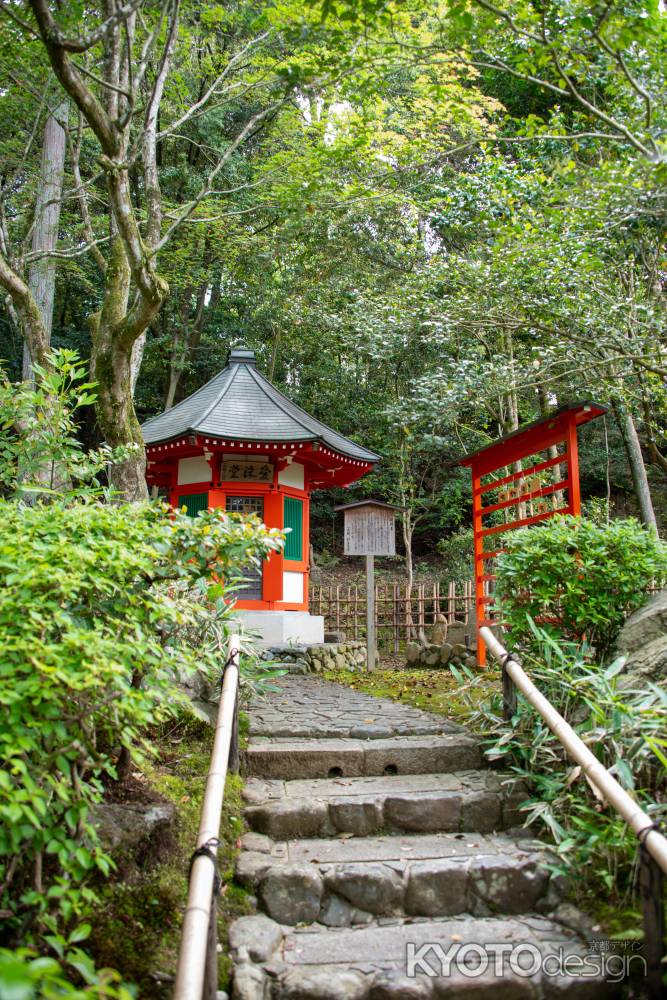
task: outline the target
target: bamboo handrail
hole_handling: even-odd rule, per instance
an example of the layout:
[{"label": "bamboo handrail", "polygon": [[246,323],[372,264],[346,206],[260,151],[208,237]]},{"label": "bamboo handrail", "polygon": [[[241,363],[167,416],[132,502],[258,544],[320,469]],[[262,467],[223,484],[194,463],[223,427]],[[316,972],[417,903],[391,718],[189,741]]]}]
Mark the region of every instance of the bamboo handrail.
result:
[{"label": "bamboo handrail", "polygon": [[[190,871],[188,899],[183,922],[173,1000],[201,1000],[208,996],[214,997],[217,989],[217,957],[215,925],[217,919],[215,897],[217,870],[215,866],[226,777],[231,755],[236,755],[237,749],[234,744],[238,736],[236,721],[239,672],[240,639],[234,635],[230,637],[219,705],[210,768],[207,778],[195,851]],[[196,853],[203,848],[207,853]]]},{"label": "bamboo handrail", "polygon": [[540,692],[513,656],[507,651],[489,628],[484,626],[480,628],[480,635],[491,653],[501,662],[503,673],[503,697],[505,718],[510,719],[516,711],[516,688],[536,710],[569,754],[580,766],[594,789],[609,803],[636,834],[640,845],[638,864],[638,885],[643,913],[646,984],[650,1000],[664,1000],[665,995],[663,982],[666,946],[666,920],[664,890],[667,867],[667,841],[651,818],[612,776],[589,749],[566,721]]},{"label": "bamboo handrail", "polygon": [[516,660],[507,651],[489,628],[485,626],[479,630],[490,652],[503,664],[504,670],[527,700],[536,710],[574,760],[581,766],[582,770],[603,796],[641,839],[642,843],[664,873],[667,873],[667,839],[655,828],[653,820],[625,790],[598,760],[566,721],[540,692]]}]

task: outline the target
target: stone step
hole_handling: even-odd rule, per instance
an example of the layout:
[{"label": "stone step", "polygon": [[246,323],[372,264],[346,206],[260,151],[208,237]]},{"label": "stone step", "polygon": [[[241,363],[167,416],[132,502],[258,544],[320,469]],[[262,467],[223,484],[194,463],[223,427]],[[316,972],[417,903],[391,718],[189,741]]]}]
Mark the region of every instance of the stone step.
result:
[{"label": "stone step", "polygon": [[268,779],[344,778],[363,776],[397,775],[456,771],[479,768],[484,760],[478,741],[463,732],[436,736],[408,736],[370,740],[350,739],[283,739],[253,738],[244,756],[247,774]]},{"label": "stone step", "polygon": [[243,796],[249,804],[243,813],[252,829],[280,841],[300,837],[331,837],[343,833],[361,837],[389,831],[412,832],[471,832],[486,833],[518,825],[523,819],[517,808],[528,797],[525,787],[512,776],[491,770],[467,770],[449,773],[283,781],[252,778],[247,783]]},{"label": "stone step", "polygon": [[564,888],[559,879],[552,879],[546,863],[551,860],[543,843],[531,839],[496,835],[448,834],[276,842],[260,834],[247,834],[242,843],[243,849],[237,860],[236,879],[256,893],[264,911],[277,922],[290,925],[316,921],[328,926],[346,926],[368,923],[375,916],[448,916],[464,913],[485,917],[497,913],[517,914],[553,908],[560,900]]},{"label": "stone step", "polygon": [[358,928],[286,928],[264,916],[242,917],[231,925],[229,939],[235,965],[231,1000],[440,1000],[559,1000],[566,994],[576,1000],[601,1000],[619,995],[619,985],[605,977],[609,953],[547,917],[531,915],[520,918],[455,918],[419,920],[395,919],[379,920]]}]

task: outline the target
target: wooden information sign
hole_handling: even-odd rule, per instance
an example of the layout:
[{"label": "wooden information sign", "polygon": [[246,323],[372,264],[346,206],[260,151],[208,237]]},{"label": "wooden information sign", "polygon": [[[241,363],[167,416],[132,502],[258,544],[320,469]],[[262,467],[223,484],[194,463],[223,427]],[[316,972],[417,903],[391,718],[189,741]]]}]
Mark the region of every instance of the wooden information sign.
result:
[{"label": "wooden information sign", "polygon": [[367,669],[372,669],[375,663],[376,653],[375,635],[374,578],[374,555],[395,556],[395,512],[401,508],[379,501],[371,499],[337,507],[336,511],[344,511],[344,554],[352,556],[361,555],[366,556],[367,610]]}]

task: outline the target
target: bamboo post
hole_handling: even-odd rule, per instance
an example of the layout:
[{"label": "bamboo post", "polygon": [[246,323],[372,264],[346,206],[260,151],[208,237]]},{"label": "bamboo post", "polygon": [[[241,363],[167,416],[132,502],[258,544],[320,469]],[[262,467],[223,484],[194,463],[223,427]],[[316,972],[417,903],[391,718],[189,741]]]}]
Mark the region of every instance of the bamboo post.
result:
[{"label": "bamboo post", "polygon": [[357,585],[355,583],[354,590],[355,595],[354,600],[354,639],[357,640],[358,638],[358,610],[359,606],[358,589]]},{"label": "bamboo post", "polygon": [[448,587],[448,622],[451,626],[455,619],[455,583],[450,580]]},{"label": "bamboo post", "polygon": [[340,631],[340,586],[336,584],[336,600],[335,609],[336,631]]},{"label": "bamboo post", "polygon": [[204,974],[204,981],[202,993],[202,1000],[215,1000],[218,992],[219,978],[217,943],[217,899],[214,891],[212,895],[206,946],[206,956]]},{"label": "bamboo post", "polygon": [[411,614],[411,598],[408,586],[406,584],[405,613],[406,637],[406,641],[409,641],[411,637],[411,628],[410,624]]},{"label": "bamboo post", "polygon": [[611,805],[638,837],[640,847],[638,874],[644,925],[644,943],[648,993],[651,1000],[660,1000],[664,995],[662,958],[665,952],[665,921],[664,880],[667,873],[667,841],[650,815],[643,811],[640,805],[619,783],[600,762],[595,755],[538,689],[517,661],[509,654],[489,628],[485,626],[480,629],[481,638],[491,652],[503,665],[503,686],[504,694],[509,685],[518,690],[543,719],[572,759],[581,767],[585,776],[606,802]]},{"label": "bamboo post", "polygon": [[657,862],[648,852],[645,843],[641,843],[639,853],[639,861],[637,877],[643,917],[644,931],[644,955],[647,966],[647,983],[650,1000],[659,1000],[665,996],[663,982],[666,923],[665,918],[664,888],[665,874]]},{"label": "bamboo post", "polygon": [[394,581],[393,586],[392,616],[393,628],[393,648],[395,653],[397,653],[399,648],[399,614],[398,591],[398,587],[396,581]]},{"label": "bamboo post", "polygon": [[374,555],[368,554],[366,557],[366,577],[367,599],[367,668],[369,671],[373,670],[375,662],[375,598],[374,575]]}]

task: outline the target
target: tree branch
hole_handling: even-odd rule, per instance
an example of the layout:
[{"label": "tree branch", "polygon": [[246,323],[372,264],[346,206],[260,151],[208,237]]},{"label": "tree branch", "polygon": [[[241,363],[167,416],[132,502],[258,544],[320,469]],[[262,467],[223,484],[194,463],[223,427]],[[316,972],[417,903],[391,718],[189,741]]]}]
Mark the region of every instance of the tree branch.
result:
[{"label": "tree branch", "polygon": [[119,155],[121,148],[120,137],[112,122],[99,101],[83,81],[79,72],[70,59],[61,43],[60,32],[48,6],[47,0],[28,0],[38,25],[39,32],[55,75],[65,91],[73,100],[93,129],[106,155],[111,157]]},{"label": "tree branch", "polygon": [[146,110],[144,129],[142,139],[144,178],[147,222],[146,227],[146,241],[149,247],[155,246],[159,241],[162,222],[162,201],[157,162],[157,128],[158,114],[177,39],[179,20],[179,0],[173,0],[171,23],[160,64]]},{"label": "tree branch", "polygon": [[33,363],[48,368],[49,342],[43,319],[37,303],[28,286],[11,266],[4,255],[0,252],[0,283],[8,293],[20,319]]},{"label": "tree branch", "polygon": [[211,192],[215,179],[237,149],[253,131],[257,125],[284,104],[286,99],[284,98],[252,116],[241,131],[227,149],[214,168],[209,174],[205,183],[195,198],[189,202],[167,230],[162,238],[153,250],[153,256],[164,247],[178,227],[191,216],[198,206]]}]

